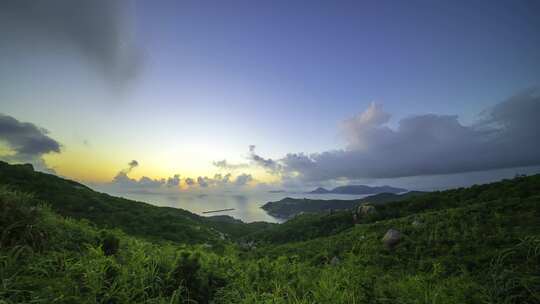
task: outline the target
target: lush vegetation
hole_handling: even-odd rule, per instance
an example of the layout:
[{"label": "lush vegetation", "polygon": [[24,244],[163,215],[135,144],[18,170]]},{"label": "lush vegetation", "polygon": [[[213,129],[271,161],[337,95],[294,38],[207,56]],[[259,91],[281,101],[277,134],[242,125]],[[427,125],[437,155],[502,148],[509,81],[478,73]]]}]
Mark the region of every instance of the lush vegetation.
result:
[{"label": "lush vegetation", "polygon": [[348,200],[313,199],[309,199],[305,198],[301,199],[287,197],[275,202],[268,202],[261,207],[270,214],[275,217],[288,219],[300,214],[311,213],[331,212],[339,210],[347,210],[356,208],[359,205],[363,203],[378,204],[389,202],[401,201],[424,193],[425,192],[411,191],[403,194],[383,193],[373,195],[362,199]]},{"label": "lush vegetation", "polygon": [[[35,192],[5,181],[10,179],[9,174],[2,172],[5,186],[0,187],[0,303],[540,303],[540,176],[522,177],[482,186],[425,194],[397,202],[375,205],[376,211],[354,221],[350,211],[299,216],[281,225],[250,227],[236,234],[241,239],[207,243],[207,239],[179,241],[156,234],[147,239],[122,227],[113,229],[91,219],[65,217],[57,214],[62,208],[62,202],[45,201]],[[380,240],[389,228],[399,230],[404,235],[396,246],[386,248]],[[194,224],[213,229],[195,218]],[[55,194],[60,200],[63,194]]]},{"label": "lush vegetation", "polygon": [[153,240],[167,240],[191,244],[207,242],[211,243],[220,242],[225,235],[229,237],[236,238],[271,225],[267,223],[254,223],[248,225],[236,222],[211,220],[181,209],[166,207],[158,207],[145,203],[112,196],[94,191],[79,183],[52,175],[34,171],[32,165],[11,165],[0,161],[0,184],[6,185],[16,190],[31,194],[38,199],[47,202],[54,211],[61,215],[77,219],[86,219],[104,228],[118,228],[129,234]]}]

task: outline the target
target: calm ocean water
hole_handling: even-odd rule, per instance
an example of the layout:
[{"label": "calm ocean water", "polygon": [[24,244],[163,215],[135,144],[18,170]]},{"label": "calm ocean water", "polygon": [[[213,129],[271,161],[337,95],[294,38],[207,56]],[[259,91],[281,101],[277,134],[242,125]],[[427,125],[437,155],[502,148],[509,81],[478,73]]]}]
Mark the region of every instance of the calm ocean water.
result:
[{"label": "calm ocean water", "polygon": [[[340,199],[349,200],[362,198],[367,195],[312,194],[283,192],[279,193],[259,192],[237,193],[229,193],[225,192],[217,193],[192,193],[186,192],[164,193],[112,193],[111,194],[159,206],[164,206],[184,209],[203,216],[220,215],[228,215],[246,222],[264,221],[269,222],[282,222],[282,219],[275,218],[269,215],[260,207],[270,201],[275,201],[280,200],[286,197],[318,199]],[[233,208],[236,210],[207,214],[202,213],[206,211],[224,209]]]}]

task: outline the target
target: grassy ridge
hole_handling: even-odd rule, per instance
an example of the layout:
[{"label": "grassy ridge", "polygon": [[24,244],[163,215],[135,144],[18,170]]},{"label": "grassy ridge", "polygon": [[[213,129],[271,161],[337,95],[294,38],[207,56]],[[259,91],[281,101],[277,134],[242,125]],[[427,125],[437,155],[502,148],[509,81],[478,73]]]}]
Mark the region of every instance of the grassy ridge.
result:
[{"label": "grassy ridge", "polygon": [[[183,303],[194,300],[205,304],[221,283],[218,270],[210,272],[211,265],[220,259],[213,253],[206,251],[201,255],[197,253],[199,247],[163,243],[159,245],[131,237],[118,230],[99,229],[85,221],[64,218],[55,214],[47,207],[30,195],[10,191],[0,187],[0,225],[2,232],[0,243],[0,303]],[[205,272],[198,270],[205,266]]]},{"label": "grassy ridge", "polygon": [[101,227],[122,229],[126,233],[154,240],[167,240],[179,242],[190,243],[220,242],[223,234],[235,238],[248,234],[271,225],[258,223],[248,224],[216,222],[197,215],[182,209],[155,206],[145,203],[112,196],[94,191],[79,183],[52,175],[34,171],[31,165],[11,165],[0,161],[0,184],[8,186],[12,189],[32,194],[38,199],[48,203],[53,210],[61,215],[79,219],[86,219]]},{"label": "grassy ridge", "polygon": [[[269,227],[243,237],[253,243],[245,247],[229,241],[201,245],[173,242],[149,242],[136,235],[94,224],[86,220],[71,219],[58,215],[35,195],[10,190],[15,186],[0,187],[0,303],[411,303],[540,303],[540,175],[467,188],[431,193],[401,201],[376,206],[376,212],[353,223],[350,212],[300,216],[289,222]],[[404,236],[395,249],[386,249],[380,240],[389,228],[398,229]],[[58,209],[62,207],[62,201],[55,203]]]},{"label": "grassy ridge", "polygon": [[420,214],[429,211],[466,207],[477,203],[510,199],[523,199],[540,193],[540,175],[525,177],[518,177],[511,180],[505,180],[491,184],[477,185],[471,187],[417,194],[400,195],[396,201],[387,201],[387,197],[396,195],[388,194],[378,195],[358,201],[358,204],[367,201],[372,202],[377,212],[367,217],[361,218],[355,223],[350,210],[342,211],[337,210],[332,213],[306,214],[300,215],[282,224],[271,227],[265,231],[255,232],[247,236],[247,239],[261,243],[282,244],[282,243],[303,241],[315,238],[329,236],[351,229],[356,224],[363,224]]}]

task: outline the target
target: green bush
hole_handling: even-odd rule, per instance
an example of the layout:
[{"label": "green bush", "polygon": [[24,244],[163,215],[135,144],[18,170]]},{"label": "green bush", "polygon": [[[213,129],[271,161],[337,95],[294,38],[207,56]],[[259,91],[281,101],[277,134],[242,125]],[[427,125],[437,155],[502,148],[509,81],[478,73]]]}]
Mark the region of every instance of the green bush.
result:
[{"label": "green bush", "polygon": [[102,232],[102,249],[105,255],[107,256],[114,255],[118,252],[120,245],[120,239],[114,235],[110,233],[104,232]]}]

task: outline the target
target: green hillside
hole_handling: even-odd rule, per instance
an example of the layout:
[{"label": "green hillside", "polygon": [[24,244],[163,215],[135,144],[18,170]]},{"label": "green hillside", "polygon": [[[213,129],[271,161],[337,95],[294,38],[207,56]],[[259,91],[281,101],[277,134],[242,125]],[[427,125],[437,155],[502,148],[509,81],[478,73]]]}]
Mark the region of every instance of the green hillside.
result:
[{"label": "green hillside", "polygon": [[[0,303],[427,303],[540,303],[540,175],[520,177],[491,184],[431,193],[374,206],[375,210],[354,220],[351,211],[299,216],[283,224],[275,225],[231,223],[237,225],[224,228],[210,226],[207,221],[185,211],[164,209],[96,193],[79,184],[49,175],[36,173],[26,167],[3,165],[1,172],[0,203]],[[108,207],[107,212],[126,212],[125,218],[146,224],[148,228],[138,229],[125,223],[114,224],[99,218],[95,210]],[[190,229],[190,234],[181,234],[183,239],[172,235],[156,220],[167,219],[171,213],[182,224],[171,229]],[[200,231],[218,234],[216,229],[235,231],[235,237],[213,242]],[[401,235],[395,242],[382,242],[383,237],[392,228]],[[147,213],[129,213],[120,207],[133,206]],[[77,192],[69,187],[89,194],[76,199]],[[100,208],[88,210],[94,204]],[[152,223],[162,226],[154,229]]]},{"label": "green hillside", "polygon": [[271,225],[266,223],[243,224],[211,220],[181,209],[166,207],[158,207],[145,203],[112,196],[94,191],[79,183],[52,175],[34,171],[31,165],[11,165],[0,161],[0,185],[5,185],[12,189],[32,194],[36,198],[45,202],[58,214],[78,219],[86,219],[103,228],[118,228],[133,235],[156,240],[167,240],[188,243],[220,242],[225,237],[236,238]]},{"label": "green hillside", "polygon": [[369,196],[365,198],[349,200],[329,199],[309,199],[305,198],[301,199],[287,197],[275,202],[269,202],[260,207],[273,216],[279,218],[289,219],[299,214],[310,213],[333,212],[339,210],[353,209],[362,203],[379,204],[390,202],[405,200],[411,197],[424,194],[424,192],[415,191],[411,191],[403,194],[382,193]]}]

